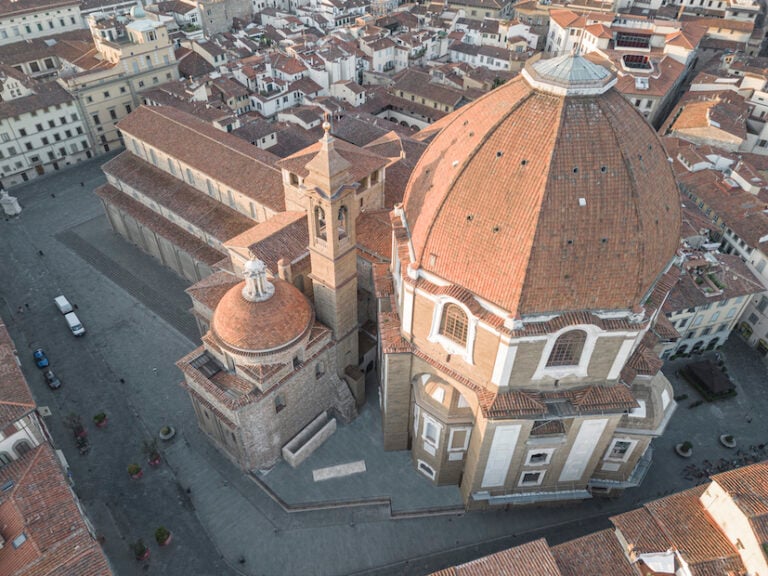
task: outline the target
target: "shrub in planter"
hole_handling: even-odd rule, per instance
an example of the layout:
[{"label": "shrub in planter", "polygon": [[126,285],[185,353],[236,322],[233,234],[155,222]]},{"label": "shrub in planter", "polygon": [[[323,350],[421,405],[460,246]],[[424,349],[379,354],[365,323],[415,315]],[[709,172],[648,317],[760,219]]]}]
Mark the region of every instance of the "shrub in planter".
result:
[{"label": "shrub in planter", "polygon": [[106,427],[107,421],[107,416],[105,412],[99,412],[93,416],[93,421],[96,426],[100,428]]},{"label": "shrub in planter", "polygon": [[167,441],[173,438],[175,434],[175,429],[171,426],[165,426],[160,429],[159,436],[162,441]]},{"label": "shrub in planter", "polygon": [[736,444],[735,438],[730,434],[724,434],[719,437],[719,440],[722,445],[728,448],[735,448]]},{"label": "shrub in planter", "polygon": [[151,466],[158,466],[161,461],[161,457],[155,440],[146,440],[145,439],[143,449],[147,456],[148,462]]},{"label": "shrub in planter", "polygon": [[163,526],[161,526],[156,529],[155,534],[155,538],[159,546],[165,546],[169,544],[172,538],[172,533],[168,529]]},{"label": "shrub in planter", "polygon": [[138,479],[142,477],[143,473],[141,466],[135,463],[131,463],[127,468],[129,475],[134,479]]},{"label": "shrub in planter", "polygon": [[130,545],[132,551],[136,559],[142,561],[148,559],[150,555],[150,550],[145,544],[142,539],[139,539]]},{"label": "shrub in planter", "polygon": [[681,443],[676,445],[675,446],[675,452],[680,456],[684,458],[689,458],[692,454],[693,444],[689,441],[685,441]]}]

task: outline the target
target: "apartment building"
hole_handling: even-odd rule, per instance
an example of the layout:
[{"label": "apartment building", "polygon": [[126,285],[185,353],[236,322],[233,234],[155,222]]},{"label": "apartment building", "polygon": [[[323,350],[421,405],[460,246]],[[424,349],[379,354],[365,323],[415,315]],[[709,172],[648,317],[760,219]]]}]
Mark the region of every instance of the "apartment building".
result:
[{"label": "apartment building", "polygon": [[663,121],[680,87],[695,62],[696,49],[705,33],[705,27],[696,24],[657,20],[627,14],[579,13],[569,9],[551,10],[549,30],[546,42],[546,52],[561,53],[573,51],[587,54],[592,61],[611,67],[618,76],[617,89],[652,125],[657,126]]},{"label": "apartment building", "polygon": [[102,153],[123,146],[123,141],[115,124],[140,105],[142,91],[179,77],[178,66],[172,45],[165,25],[148,18],[144,10],[137,6],[126,23],[116,17],[97,14],[89,16],[88,20],[100,65],[86,71],[62,74],[58,81],[75,98],[86,123],[86,132],[93,145],[94,153]]},{"label": "apartment building", "polygon": [[0,4],[0,45],[35,39],[61,33],[81,29],[82,25],[79,0],[31,0],[27,1],[3,0]]},{"label": "apartment building", "polygon": [[681,275],[663,306],[663,313],[681,336],[677,341],[664,343],[661,347],[661,358],[666,359],[673,355],[685,354],[714,349],[723,344],[737,324],[752,296],[762,293],[765,289],[738,256],[722,254],[714,251],[694,251],[685,254],[685,259],[681,264]]},{"label": "apartment building", "polygon": [[91,142],[86,131],[79,107],[73,97],[56,82],[34,82],[14,68],[0,65],[0,186],[7,189],[36,177],[91,157],[92,153]]}]

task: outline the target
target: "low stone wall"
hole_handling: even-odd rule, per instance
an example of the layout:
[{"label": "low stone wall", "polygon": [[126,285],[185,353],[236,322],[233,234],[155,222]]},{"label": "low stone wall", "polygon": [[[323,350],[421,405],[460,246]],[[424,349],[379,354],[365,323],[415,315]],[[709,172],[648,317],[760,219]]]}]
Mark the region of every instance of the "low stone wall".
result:
[{"label": "low stone wall", "polygon": [[334,417],[329,420],[327,412],[322,412],[286,444],[282,449],[282,456],[294,469],[305,460],[328,438],[336,431],[336,421]]}]

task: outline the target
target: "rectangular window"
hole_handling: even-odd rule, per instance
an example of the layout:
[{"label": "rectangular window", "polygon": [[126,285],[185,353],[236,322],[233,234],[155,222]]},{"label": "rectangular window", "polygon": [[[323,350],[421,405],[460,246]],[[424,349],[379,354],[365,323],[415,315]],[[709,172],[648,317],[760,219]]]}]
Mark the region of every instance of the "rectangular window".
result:
[{"label": "rectangular window", "polygon": [[551,461],[552,456],[555,450],[554,448],[550,448],[546,449],[537,449],[529,450],[526,457],[525,466],[548,465]]},{"label": "rectangular window", "polygon": [[757,310],[761,313],[765,313],[766,309],[768,306],[768,298],[765,296],[761,296],[760,302],[756,305]]},{"label": "rectangular window", "polygon": [[422,436],[425,441],[434,446],[437,447],[439,443],[439,435],[440,429],[438,425],[434,421],[424,416],[424,423],[423,432]]},{"label": "rectangular window", "polygon": [[755,325],[759,322],[759,318],[756,314],[752,313],[753,314],[750,314],[748,318],[748,322],[754,326]]},{"label": "rectangular window", "polygon": [[631,454],[634,447],[637,442],[629,439],[622,440],[616,439],[612,443],[607,452],[604,459],[617,461],[626,462]]},{"label": "rectangular window", "polygon": [[109,111],[110,117],[113,120],[117,120],[117,115],[115,110],[114,109],[110,109]]},{"label": "rectangular window", "polygon": [[24,137],[27,136],[27,132],[24,128],[20,128],[19,131],[20,136]]},{"label": "rectangular window", "polygon": [[100,125],[101,123],[100,119],[98,114],[93,114],[92,117],[92,119],[95,125]]},{"label": "rectangular window", "polygon": [[726,319],[730,319],[734,317],[736,313],[737,309],[734,307],[735,308],[731,308],[726,315]]},{"label": "rectangular window", "polygon": [[698,326],[702,323],[703,319],[703,316],[700,316],[696,317],[693,323],[693,327]]},{"label": "rectangular window", "polygon": [[190,168],[186,168],[186,172],[188,183],[194,186],[195,185],[195,181],[194,176]]},{"label": "rectangular window", "polygon": [[545,471],[541,470],[542,471],[531,471],[525,472],[520,476],[519,486],[537,486],[541,484],[544,477]]}]

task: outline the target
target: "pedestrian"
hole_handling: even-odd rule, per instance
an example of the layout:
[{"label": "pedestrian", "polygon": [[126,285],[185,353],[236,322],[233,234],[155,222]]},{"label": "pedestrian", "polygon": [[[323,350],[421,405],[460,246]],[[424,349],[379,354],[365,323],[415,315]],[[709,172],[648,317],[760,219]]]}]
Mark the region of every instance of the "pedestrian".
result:
[{"label": "pedestrian", "polygon": [[120,378],[119,381],[121,384],[125,384],[125,382],[124,378]]},{"label": "pedestrian", "polygon": [[44,256],[44,252],[42,250],[38,250],[39,257],[40,256]]},{"label": "pedestrian", "polygon": [[27,303],[25,303],[25,306],[28,311],[30,308],[29,304]]},{"label": "pedestrian", "polygon": [[84,183],[82,180],[80,183],[81,188],[82,187],[84,187]]},{"label": "pedestrian", "polygon": [[17,310],[17,311],[19,314],[23,314],[24,313],[24,309],[23,306],[19,306]]},{"label": "pedestrian", "polygon": [[73,304],[73,308],[74,310],[78,310],[79,309],[77,304],[75,304],[77,303]]},{"label": "pedestrian", "polygon": [[152,369],[155,375],[159,374],[158,373],[158,369],[156,368],[154,368]]},{"label": "pedestrian", "polygon": [[55,195],[55,193],[51,193],[51,197],[53,198],[57,197]]}]

